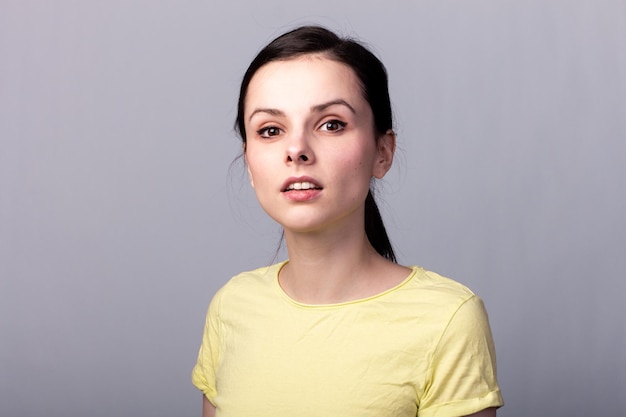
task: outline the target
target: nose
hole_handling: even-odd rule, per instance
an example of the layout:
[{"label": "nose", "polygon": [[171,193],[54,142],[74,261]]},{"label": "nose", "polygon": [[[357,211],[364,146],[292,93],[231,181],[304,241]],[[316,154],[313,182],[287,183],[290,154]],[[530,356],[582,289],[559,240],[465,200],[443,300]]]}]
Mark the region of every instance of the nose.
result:
[{"label": "nose", "polygon": [[310,141],[305,132],[300,132],[302,133],[294,134],[289,140],[286,152],[286,163],[304,163],[309,164],[314,161],[314,154],[310,145]]}]

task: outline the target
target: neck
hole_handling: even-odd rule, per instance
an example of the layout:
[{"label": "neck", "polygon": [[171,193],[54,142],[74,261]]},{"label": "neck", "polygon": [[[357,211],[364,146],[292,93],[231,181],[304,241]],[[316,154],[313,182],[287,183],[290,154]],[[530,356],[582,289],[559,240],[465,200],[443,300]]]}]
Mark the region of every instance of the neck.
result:
[{"label": "neck", "polygon": [[296,233],[285,230],[285,236],[289,258],[289,262],[282,270],[279,278],[281,285],[287,294],[299,301],[312,304],[330,304],[358,298],[372,291],[373,273],[382,263],[389,263],[376,252],[369,242],[363,229],[357,228],[357,231],[344,230],[321,233]]}]

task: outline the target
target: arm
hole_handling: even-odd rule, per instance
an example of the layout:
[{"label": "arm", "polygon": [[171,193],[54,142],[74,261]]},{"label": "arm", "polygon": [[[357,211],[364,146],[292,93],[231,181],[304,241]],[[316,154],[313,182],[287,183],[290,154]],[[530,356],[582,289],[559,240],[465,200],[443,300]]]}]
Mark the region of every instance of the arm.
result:
[{"label": "arm", "polygon": [[454,313],[439,340],[433,359],[433,366],[428,388],[422,398],[421,408],[423,412],[432,406],[436,407],[440,414],[472,417],[496,417],[495,409],[503,404],[496,377],[495,351],[487,316],[482,301],[475,296],[466,300]]},{"label": "arm", "polygon": [[207,395],[213,397],[216,395],[215,386],[215,365],[219,360],[220,328],[219,313],[219,295],[221,291],[218,292],[211,301],[206,318],[203,336],[197,362],[192,371],[192,382],[199,390],[203,392],[202,413],[202,417],[214,417],[216,413],[216,408],[207,397]]},{"label": "arm", "polygon": [[[209,401],[207,397],[203,395],[202,417],[214,417],[215,415],[216,409],[214,405]],[[485,415],[485,417],[489,417],[491,416]],[[494,414],[495,416],[495,411]]]},{"label": "arm", "polygon": [[480,411],[476,413],[466,416],[464,417],[496,417],[496,408],[491,407]]}]

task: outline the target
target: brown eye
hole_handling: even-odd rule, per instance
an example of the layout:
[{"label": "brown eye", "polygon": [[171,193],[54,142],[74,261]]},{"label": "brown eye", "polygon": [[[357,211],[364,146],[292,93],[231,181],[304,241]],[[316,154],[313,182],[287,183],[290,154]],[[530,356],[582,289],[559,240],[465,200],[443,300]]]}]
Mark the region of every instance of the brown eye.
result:
[{"label": "brown eye", "polygon": [[321,127],[322,132],[323,131],[334,132],[340,131],[344,129],[346,125],[346,123],[338,120],[331,120],[324,122]]},{"label": "brown eye", "polygon": [[268,138],[279,135],[280,133],[280,129],[274,126],[270,126],[261,129],[257,131],[258,135],[264,138]]}]

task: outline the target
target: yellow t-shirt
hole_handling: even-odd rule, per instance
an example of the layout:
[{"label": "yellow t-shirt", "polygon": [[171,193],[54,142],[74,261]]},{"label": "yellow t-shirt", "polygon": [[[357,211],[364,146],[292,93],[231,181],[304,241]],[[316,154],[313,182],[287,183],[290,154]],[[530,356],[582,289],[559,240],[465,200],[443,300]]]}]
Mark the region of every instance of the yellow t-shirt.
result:
[{"label": "yellow t-shirt", "polygon": [[375,296],[355,301],[329,305],[309,305],[296,302],[284,293],[278,283],[278,272],[285,262],[241,274],[231,279],[215,296],[210,305],[198,361],[192,372],[192,381],[216,407],[218,417],[409,417],[461,416],[503,404],[496,378],[495,354],[488,320],[482,301],[463,285],[418,267],[412,267],[412,273],[398,286]]}]

